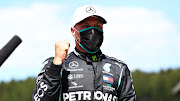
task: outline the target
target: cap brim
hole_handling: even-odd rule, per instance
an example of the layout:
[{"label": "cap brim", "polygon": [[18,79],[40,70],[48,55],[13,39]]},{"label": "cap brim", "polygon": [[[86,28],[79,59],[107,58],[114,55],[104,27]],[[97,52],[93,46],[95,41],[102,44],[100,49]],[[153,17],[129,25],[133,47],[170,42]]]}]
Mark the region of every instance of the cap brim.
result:
[{"label": "cap brim", "polygon": [[103,24],[106,24],[107,22],[103,17],[96,15],[92,15],[98,18],[102,21]]}]

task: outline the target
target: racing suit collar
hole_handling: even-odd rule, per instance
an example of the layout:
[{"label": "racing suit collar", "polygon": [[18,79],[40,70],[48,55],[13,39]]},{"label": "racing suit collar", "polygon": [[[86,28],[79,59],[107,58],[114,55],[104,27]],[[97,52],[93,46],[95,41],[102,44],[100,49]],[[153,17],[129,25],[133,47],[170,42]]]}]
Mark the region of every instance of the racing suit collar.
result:
[{"label": "racing suit collar", "polygon": [[105,58],[104,54],[102,54],[101,50],[93,54],[80,52],[75,46],[74,53],[75,55],[84,60],[88,62],[96,62],[100,61],[104,58]]}]

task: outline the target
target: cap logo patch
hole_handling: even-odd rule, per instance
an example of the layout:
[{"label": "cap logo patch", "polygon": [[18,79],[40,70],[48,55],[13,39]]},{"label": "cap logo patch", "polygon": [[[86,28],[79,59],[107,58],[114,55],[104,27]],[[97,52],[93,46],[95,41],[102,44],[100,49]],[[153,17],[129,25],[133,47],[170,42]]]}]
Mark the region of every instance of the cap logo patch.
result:
[{"label": "cap logo patch", "polygon": [[95,8],[94,8],[90,6],[86,8],[86,12],[92,14],[96,13],[96,12]]}]

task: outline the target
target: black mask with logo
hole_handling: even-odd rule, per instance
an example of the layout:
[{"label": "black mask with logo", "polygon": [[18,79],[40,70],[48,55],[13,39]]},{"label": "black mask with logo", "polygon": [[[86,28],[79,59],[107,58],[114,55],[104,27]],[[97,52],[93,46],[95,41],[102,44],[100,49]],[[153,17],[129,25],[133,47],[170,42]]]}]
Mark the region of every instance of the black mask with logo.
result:
[{"label": "black mask with logo", "polygon": [[78,31],[75,29],[76,31],[80,33],[80,38],[81,42],[79,43],[77,40],[76,38],[76,41],[79,45],[81,47],[87,52],[93,54],[97,52],[100,48],[102,44],[103,40],[103,32],[102,30],[95,27],[91,27]]}]

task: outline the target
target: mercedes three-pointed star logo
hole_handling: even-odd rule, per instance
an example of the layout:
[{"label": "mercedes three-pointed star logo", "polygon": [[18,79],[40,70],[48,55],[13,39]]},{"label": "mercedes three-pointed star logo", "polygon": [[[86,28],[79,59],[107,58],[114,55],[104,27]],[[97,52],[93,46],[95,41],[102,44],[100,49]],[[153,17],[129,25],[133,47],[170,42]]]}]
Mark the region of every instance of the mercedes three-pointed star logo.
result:
[{"label": "mercedes three-pointed star logo", "polygon": [[78,67],[78,63],[75,61],[73,61],[69,63],[69,67],[72,68],[77,68]]},{"label": "mercedes three-pointed star logo", "polygon": [[94,8],[90,6],[86,8],[86,12],[92,14],[96,13],[96,12],[95,8]]}]

